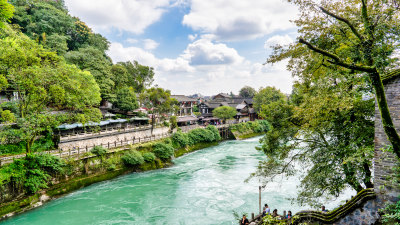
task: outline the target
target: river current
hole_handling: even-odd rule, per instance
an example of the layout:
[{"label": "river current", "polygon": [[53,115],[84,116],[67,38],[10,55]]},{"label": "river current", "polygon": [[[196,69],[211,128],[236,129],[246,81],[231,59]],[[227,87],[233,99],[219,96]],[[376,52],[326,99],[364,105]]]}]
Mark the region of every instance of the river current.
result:
[{"label": "river current", "polygon": [[[21,225],[53,225],[57,224],[74,225],[139,224],[186,224],[190,225],[200,224],[204,225],[215,224],[237,224],[234,219],[233,212],[241,214],[245,212],[250,214],[258,212],[258,179],[252,179],[247,184],[243,182],[251,173],[255,171],[259,160],[263,160],[263,154],[254,148],[259,145],[259,137],[246,140],[238,141],[226,141],[217,146],[208,148],[191,153],[174,160],[175,165],[169,168],[141,173],[134,173],[96,184],[84,188],[53,201],[43,206],[0,223],[2,225],[16,224]],[[288,199],[296,196],[296,187],[299,183],[295,176],[278,182],[270,184],[262,192],[262,203],[268,203],[271,209],[278,209],[278,214],[284,210],[290,210],[294,213],[302,209],[308,209],[291,203]],[[333,208],[338,202],[326,203],[327,208]]]}]

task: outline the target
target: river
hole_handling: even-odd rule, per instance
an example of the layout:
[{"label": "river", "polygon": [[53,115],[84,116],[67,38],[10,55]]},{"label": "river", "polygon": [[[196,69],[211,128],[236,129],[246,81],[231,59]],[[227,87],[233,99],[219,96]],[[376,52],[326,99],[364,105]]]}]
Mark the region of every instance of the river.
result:
[{"label": "river", "polygon": [[[244,213],[258,212],[258,180],[254,179],[247,183],[243,182],[256,168],[258,161],[263,158],[263,154],[255,150],[259,137],[246,140],[238,141],[226,141],[217,146],[208,148],[191,153],[174,160],[175,166],[159,170],[141,173],[134,173],[84,188],[53,201],[43,206],[0,223],[2,225],[16,224],[21,225],[45,225],[64,224],[68,225],[83,224],[103,225],[110,224],[200,224],[237,224],[234,220],[233,212]],[[298,180],[293,178],[272,184],[262,191],[262,202],[269,204],[271,210],[276,208],[280,214],[284,210],[290,210],[294,213],[305,208],[292,204],[287,198],[295,197]],[[337,202],[331,202],[326,208],[332,208]]]}]

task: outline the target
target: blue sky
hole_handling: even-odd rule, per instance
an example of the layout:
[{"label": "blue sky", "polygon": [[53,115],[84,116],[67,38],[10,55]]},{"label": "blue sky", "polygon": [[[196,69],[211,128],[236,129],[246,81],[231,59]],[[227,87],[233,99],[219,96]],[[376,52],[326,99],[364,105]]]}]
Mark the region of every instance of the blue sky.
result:
[{"label": "blue sky", "polygon": [[222,92],[227,93],[231,91],[237,93],[245,84],[257,89],[266,86],[275,86],[285,92],[290,94],[292,82],[290,72],[286,71],[286,63],[282,62],[275,65],[262,65],[272,50],[268,46],[275,44],[288,44],[294,41],[296,36],[296,27],[288,20],[293,20],[297,13],[297,8],[281,0],[178,0],[64,0],[71,14],[80,18],[97,32],[108,38],[111,43],[108,55],[116,62],[121,61],[136,60],[145,65],[155,67],[155,84],[171,90],[173,94],[188,94],[200,93],[204,95],[212,95]]}]

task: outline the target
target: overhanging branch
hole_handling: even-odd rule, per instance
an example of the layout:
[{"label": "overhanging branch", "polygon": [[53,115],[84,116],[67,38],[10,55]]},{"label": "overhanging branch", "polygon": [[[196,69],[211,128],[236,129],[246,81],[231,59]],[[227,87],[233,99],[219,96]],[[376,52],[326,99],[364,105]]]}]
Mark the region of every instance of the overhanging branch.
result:
[{"label": "overhanging branch", "polygon": [[314,46],[310,43],[301,38],[299,40],[300,43],[304,44],[310,49],[315,52],[319,53],[332,59],[333,60],[327,60],[329,63],[344,67],[345,68],[349,69],[356,70],[369,73],[376,72],[376,68],[374,67],[367,66],[363,66],[351,64],[349,64],[343,61],[335,54],[331,53],[327,51]]}]

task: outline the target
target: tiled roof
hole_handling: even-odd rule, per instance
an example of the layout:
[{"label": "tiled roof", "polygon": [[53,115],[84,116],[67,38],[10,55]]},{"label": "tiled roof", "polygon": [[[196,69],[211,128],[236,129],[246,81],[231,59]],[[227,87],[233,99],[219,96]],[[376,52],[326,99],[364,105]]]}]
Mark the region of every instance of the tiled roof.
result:
[{"label": "tiled roof", "polygon": [[397,70],[394,70],[388,73],[382,75],[381,78],[382,82],[385,83],[392,79],[400,76],[400,69],[395,69]]},{"label": "tiled roof", "polygon": [[192,102],[197,101],[196,99],[192,98],[182,95],[171,95],[170,97],[175,99],[179,102]]}]

